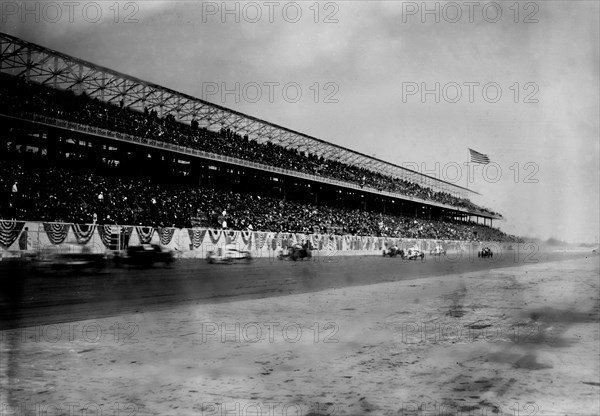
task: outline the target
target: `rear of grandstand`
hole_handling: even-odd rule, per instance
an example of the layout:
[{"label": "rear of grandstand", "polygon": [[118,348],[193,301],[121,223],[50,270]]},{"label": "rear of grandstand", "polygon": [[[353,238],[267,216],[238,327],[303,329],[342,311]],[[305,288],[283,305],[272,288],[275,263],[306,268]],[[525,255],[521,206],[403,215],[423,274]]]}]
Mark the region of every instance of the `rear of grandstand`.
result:
[{"label": "rear of grandstand", "polygon": [[[5,234],[2,240],[2,249],[16,248],[17,231],[22,234],[25,222],[37,222],[50,230],[49,224],[89,224],[93,227],[146,227],[157,230],[182,229],[193,230],[230,230],[248,233],[257,232],[286,235],[354,237],[377,238],[379,249],[390,239],[477,242],[481,241],[514,242],[519,240],[491,226],[493,219],[502,219],[501,215],[471,202],[466,191],[430,178],[431,187],[405,176],[397,176],[321,153],[269,139],[266,127],[262,138],[259,129],[249,133],[249,127],[220,121],[208,125],[200,113],[183,116],[179,107],[139,105],[143,97],[129,95],[124,87],[118,95],[105,94],[107,86],[85,81],[85,77],[68,78],[62,71],[44,71],[44,60],[40,58],[36,71],[20,69],[14,55],[19,53],[16,44],[50,56],[56,53],[2,34],[4,61],[0,75],[0,111],[2,138],[0,149],[0,216]],[[87,68],[95,66],[60,54],[60,59],[73,59],[75,64]],[[324,148],[320,140],[314,148]]]}]

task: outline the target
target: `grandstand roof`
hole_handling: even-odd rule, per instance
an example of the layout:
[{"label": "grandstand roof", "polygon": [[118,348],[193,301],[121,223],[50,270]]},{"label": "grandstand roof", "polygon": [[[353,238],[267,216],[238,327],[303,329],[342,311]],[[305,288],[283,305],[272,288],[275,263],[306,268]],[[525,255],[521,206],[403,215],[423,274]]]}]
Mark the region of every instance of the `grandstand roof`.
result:
[{"label": "grandstand roof", "polygon": [[189,123],[194,119],[203,127],[213,130],[228,128],[261,142],[272,142],[288,148],[293,148],[345,163],[350,164],[410,181],[437,191],[447,192],[453,195],[463,197],[477,193],[466,188],[385,161],[239,112],[208,102],[198,98],[109,69],[23,40],[0,32],[0,71],[59,89],[69,90],[108,102],[118,104],[140,111],[145,109],[157,111],[160,116],[171,114],[179,121]]}]

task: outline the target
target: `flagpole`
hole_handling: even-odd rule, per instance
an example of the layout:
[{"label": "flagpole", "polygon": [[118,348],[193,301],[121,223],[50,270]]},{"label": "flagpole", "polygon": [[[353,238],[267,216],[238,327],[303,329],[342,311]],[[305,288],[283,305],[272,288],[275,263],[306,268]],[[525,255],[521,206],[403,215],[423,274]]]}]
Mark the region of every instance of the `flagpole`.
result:
[{"label": "flagpole", "polygon": [[469,153],[466,165],[467,169],[466,180],[466,187],[468,190],[469,174],[470,174],[469,170],[470,170],[469,162],[470,158],[469,160],[470,151]]}]

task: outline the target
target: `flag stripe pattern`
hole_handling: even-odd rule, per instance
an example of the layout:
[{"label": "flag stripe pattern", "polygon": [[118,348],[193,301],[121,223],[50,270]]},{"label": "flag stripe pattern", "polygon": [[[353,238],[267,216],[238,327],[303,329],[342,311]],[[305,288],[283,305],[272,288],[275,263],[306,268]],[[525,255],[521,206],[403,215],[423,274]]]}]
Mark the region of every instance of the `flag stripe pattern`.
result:
[{"label": "flag stripe pattern", "polygon": [[7,249],[15,242],[20,235],[24,227],[25,222],[19,221],[20,222],[12,221],[0,221],[0,247]]},{"label": "flag stripe pattern", "polygon": [[488,156],[486,155],[469,148],[471,160],[471,162],[483,164],[487,164],[491,162]]},{"label": "flag stripe pattern", "polygon": [[152,227],[146,227],[136,226],[136,230],[141,243],[144,244],[149,244],[151,241],[154,234],[155,229]]}]

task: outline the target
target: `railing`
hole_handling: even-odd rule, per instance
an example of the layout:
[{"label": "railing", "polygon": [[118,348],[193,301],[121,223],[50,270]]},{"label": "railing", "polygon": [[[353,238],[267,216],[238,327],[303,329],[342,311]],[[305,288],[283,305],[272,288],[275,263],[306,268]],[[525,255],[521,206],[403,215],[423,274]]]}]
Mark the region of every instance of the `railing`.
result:
[{"label": "railing", "polygon": [[304,179],[357,190],[374,194],[389,196],[389,197],[442,208],[473,215],[496,219],[502,219],[502,217],[481,211],[468,209],[414,197],[399,193],[378,190],[373,188],[352,183],[291,170],[284,169],[259,163],[203,151],[152,139],[145,138],[92,126],[41,115],[30,113],[21,113],[21,118],[48,125],[60,127],[75,131],[90,133],[95,135],[107,137],[130,143],[136,143],[151,147],[173,151],[188,155],[194,155],[205,159],[224,162],[237,165]]}]

